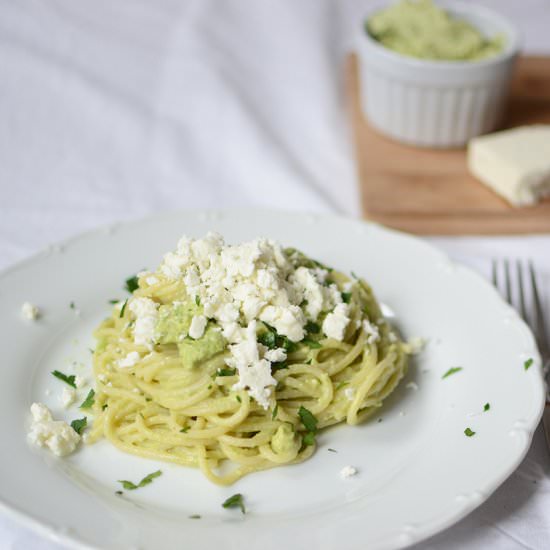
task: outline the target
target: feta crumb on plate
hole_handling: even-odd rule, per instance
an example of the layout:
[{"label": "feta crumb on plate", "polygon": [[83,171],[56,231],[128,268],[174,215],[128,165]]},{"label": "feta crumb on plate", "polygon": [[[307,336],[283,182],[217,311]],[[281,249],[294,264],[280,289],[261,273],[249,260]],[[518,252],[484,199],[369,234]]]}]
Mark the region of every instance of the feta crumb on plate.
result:
[{"label": "feta crumb on plate", "polygon": [[350,478],[354,476],[358,473],[358,470],[354,466],[348,465],[343,468],[342,468],[340,472],[340,476],[342,479],[346,479]]},{"label": "feta crumb on plate", "polygon": [[419,388],[418,383],[417,385],[414,381],[410,381],[412,382],[407,383],[405,387],[412,390],[417,391]]},{"label": "feta crumb on plate", "polygon": [[37,446],[48,448],[51,452],[57,456],[64,456],[73,452],[76,448],[81,438],[79,434],[70,426],[66,422],[53,420],[50,409],[41,403],[33,403],[31,407],[32,421],[28,437],[29,442]]},{"label": "feta crumb on plate", "polygon": [[40,315],[40,309],[35,305],[29,302],[24,302],[21,308],[21,312],[23,317],[28,320],[36,320]]},{"label": "feta crumb on plate", "polygon": [[61,402],[64,408],[68,408],[71,404],[73,404],[76,398],[76,392],[74,388],[68,387],[63,387],[62,393],[60,397]]}]

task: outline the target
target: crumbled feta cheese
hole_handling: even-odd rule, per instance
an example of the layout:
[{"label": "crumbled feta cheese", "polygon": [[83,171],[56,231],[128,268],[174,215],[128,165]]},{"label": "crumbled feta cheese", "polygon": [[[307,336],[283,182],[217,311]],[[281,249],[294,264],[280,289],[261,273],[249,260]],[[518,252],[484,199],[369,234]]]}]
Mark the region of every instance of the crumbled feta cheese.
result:
[{"label": "crumbled feta cheese", "polygon": [[355,392],[354,388],[347,388],[344,390],[344,394],[346,398],[350,401],[352,401],[353,400],[355,396]]},{"label": "crumbled feta cheese", "polygon": [[326,316],[322,326],[322,330],[327,337],[340,341],[344,340],[345,330],[349,322],[349,304],[341,303],[335,307],[333,311]]},{"label": "crumbled feta cheese", "polygon": [[267,306],[261,313],[259,319],[274,327],[279,334],[287,336],[292,342],[297,342],[303,339],[305,333],[303,327],[305,323],[305,318],[300,307],[296,305],[291,305],[286,307],[280,306]]},{"label": "crumbled feta cheese", "polygon": [[129,301],[129,308],[131,312],[135,317],[134,334],[134,342],[139,345],[145,345],[151,348],[154,341],[155,331],[158,315],[158,304],[149,298],[135,297]]},{"label": "crumbled feta cheese", "polygon": [[140,355],[138,351],[133,351],[128,353],[125,357],[117,361],[118,366],[121,368],[130,368],[136,365],[136,364],[140,359]]},{"label": "crumbled feta cheese", "polygon": [[394,331],[390,331],[388,334],[388,339],[390,343],[394,343],[398,341],[398,338]]},{"label": "crumbled feta cheese", "polygon": [[407,341],[408,351],[409,353],[413,354],[417,354],[421,352],[425,346],[427,341],[423,338],[419,337],[412,337]]},{"label": "crumbled feta cheese", "polygon": [[202,315],[193,316],[189,329],[189,336],[195,340],[200,338],[203,336],[207,323],[206,317]]},{"label": "crumbled feta cheese", "polygon": [[367,336],[367,344],[373,344],[380,339],[379,329],[376,325],[372,323],[366,318],[363,322],[363,328]]},{"label": "crumbled feta cheese", "polygon": [[251,321],[247,327],[245,337],[242,342],[230,346],[231,357],[225,360],[230,367],[237,369],[239,374],[239,381],[231,388],[236,391],[243,389],[247,389],[248,393],[257,401],[260,406],[267,410],[270,405],[270,398],[272,394],[272,388],[276,385],[277,381],[271,376],[271,363],[266,359],[260,359],[259,354],[259,349],[256,337],[256,321]]},{"label": "crumbled feta cheese", "polygon": [[414,383],[416,382],[410,381],[412,382],[407,383],[405,387],[412,390],[417,391],[419,388],[418,384]]},{"label": "crumbled feta cheese", "polygon": [[[350,306],[344,303],[340,290],[335,283],[327,284],[328,270],[318,267],[308,268],[301,266],[295,268],[280,245],[268,239],[258,239],[236,245],[226,245],[222,237],[215,233],[208,233],[203,239],[192,239],[184,236],[179,241],[176,250],[165,255],[159,270],[166,278],[181,281],[184,285],[188,299],[196,300],[201,306],[202,314],[193,316],[188,335],[196,340],[204,334],[208,321],[214,321],[229,344],[229,356],[225,362],[239,371],[239,381],[235,388],[246,388],[251,396],[263,407],[267,409],[275,380],[271,375],[271,363],[284,361],[286,357],[285,349],[268,350],[257,342],[255,328],[258,321],[262,321],[293,342],[299,342],[304,338],[306,321],[316,321],[321,313],[327,313],[323,323],[323,333],[342,342],[349,322]],[[133,298],[129,303],[129,309],[135,315],[134,339],[136,343],[151,344],[158,315],[157,304],[145,298]],[[354,283],[350,282],[346,288],[351,289]]]},{"label": "crumbled feta cheese", "polygon": [[346,479],[350,478],[354,476],[358,473],[358,471],[354,466],[348,465],[343,468],[342,468],[340,472],[340,476],[342,479]]},{"label": "crumbled feta cheese", "polygon": [[40,315],[40,311],[38,307],[29,302],[26,302],[22,304],[21,312],[24,318],[28,320],[36,320]]},{"label": "crumbled feta cheese", "polygon": [[104,373],[100,373],[97,378],[98,378],[99,381],[104,384],[108,381],[108,377]]},{"label": "crumbled feta cheese", "polygon": [[155,276],[154,275],[150,275],[145,278],[147,285],[152,286],[158,283],[159,281],[159,279]]},{"label": "crumbled feta cheese", "polygon": [[28,437],[29,442],[40,447],[46,447],[57,456],[63,456],[72,453],[76,448],[81,438],[79,434],[70,426],[66,422],[53,420],[50,410],[43,404],[34,402],[31,406],[32,421]]},{"label": "crumbled feta cheese", "polygon": [[62,404],[64,408],[68,408],[71,404],[73,404],[76,398],[76,392],[74,388],[69,387],[65,386],[66,387],[63,387],[62,393],[60,399]]},{"label": "crumbled feta cheese", "polygon": [[87,384],[87,380],[85,377],[77,376],[76,375],[75,382],[76,387],[80,389],[81,388]]},{"label": "crumbled feta cheese", "polygon": [[264,353],[264,358],[271,362],[281,362],[286,360],[287,356],[286,350],[282,348],[278,348],[269,350]]}]

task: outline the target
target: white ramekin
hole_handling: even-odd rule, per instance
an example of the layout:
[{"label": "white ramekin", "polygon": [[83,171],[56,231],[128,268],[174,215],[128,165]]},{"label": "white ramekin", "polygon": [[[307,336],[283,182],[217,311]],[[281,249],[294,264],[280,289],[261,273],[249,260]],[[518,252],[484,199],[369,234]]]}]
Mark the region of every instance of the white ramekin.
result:
[{"label": "white ramekin", "polygon": [[503,51],[493,57],[476,61],[436,61],[413,58],[399,54],[383,46],[365,31],[365,22],[375,11],[363,20],[357,47],[360,75],[362,108],[370,123],[374,128],[391,138],[413,145],[427,147],[462,147],[470,138],[492,131],[498,127],[504,113],[514,62],[519,50],[519,36],[513,25],[500,15],[473,3],[439,2],[442,7],[451,13],[472,23],[483,33],[490,36],[500,32],[506,37]]}]

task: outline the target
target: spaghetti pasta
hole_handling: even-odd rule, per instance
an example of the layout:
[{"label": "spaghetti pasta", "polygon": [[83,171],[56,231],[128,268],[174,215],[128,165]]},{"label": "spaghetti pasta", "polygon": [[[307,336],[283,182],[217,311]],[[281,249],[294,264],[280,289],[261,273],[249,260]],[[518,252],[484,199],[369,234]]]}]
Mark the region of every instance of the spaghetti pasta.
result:
[{"label": "spaghetti pasta", "polygon": [[[316,430],[343,422],[354,426],[378,408],[397,385],[407,369],[407,347],[383,317],[372,291],[366,282],[327,268],[292,249],[284,250],[271,241],[252,241],[246,249],[226,246],[218,236],[186,241],[173,256],[167,255],[157,272],[140,274],[138,287],[126,304],[119,303],[96,330],[97,346],[92,359],[96,384],[93,426],[87,439],[91,444],[104,436],[123,452],[199,468],[210,481],[228,485],[249,473],[305,460],[314,453]],[[271,286],[262,286],[263,270],[271,274]],[[259,301],[251,312],[251,294]],[[243,299],[241,286],[248,285],[248,293]],[[234,308],[229,320],[224,317],[230,309],[228,303]],[[259,250],[250,257],[245,250]],[[291,314],[295,322],[284,324]],[[218,265],[217,275],[211,272]]]}]

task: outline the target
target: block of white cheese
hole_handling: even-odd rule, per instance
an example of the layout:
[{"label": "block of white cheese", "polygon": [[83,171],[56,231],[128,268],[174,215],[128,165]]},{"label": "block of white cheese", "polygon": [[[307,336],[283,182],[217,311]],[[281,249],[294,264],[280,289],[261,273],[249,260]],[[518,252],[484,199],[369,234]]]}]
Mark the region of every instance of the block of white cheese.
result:
[{"label": "block of white cheese", "polygon": [[474,138],[468,143],[468,168],[473,175],[508,201],[515,206],[533,205],[546,196],[550,196],[550,125],[534,125],[520,127]]}]

